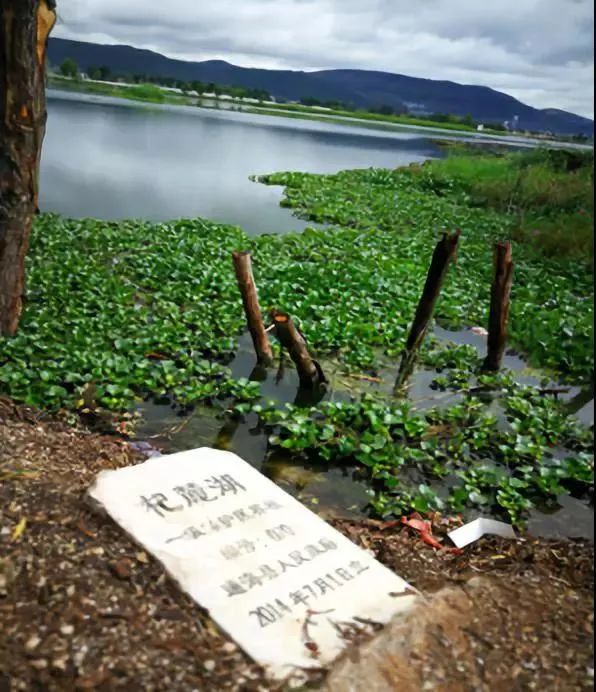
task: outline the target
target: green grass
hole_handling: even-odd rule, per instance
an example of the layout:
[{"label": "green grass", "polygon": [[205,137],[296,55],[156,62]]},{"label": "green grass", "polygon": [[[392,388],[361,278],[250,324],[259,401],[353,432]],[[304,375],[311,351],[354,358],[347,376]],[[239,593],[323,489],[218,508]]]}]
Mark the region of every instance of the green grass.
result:
[{"label": "green grass", "polygon": [[131,98],[158,103],[162,103],[165,102],[166,98],[165,92],[157,86],[150,84],[139,84],[128,88],[127,94],[129,98]]},{"label": "green grass", "polygon": [[[395,123],[385,123],[380,121],[368,120],[365,122],[360,122],[356,119],[352,120],[337,116],[331,116],[313,113],[293,112],[286,112],[281,109],[254,106],[250,107],[243,106],[236,109],[241,112],[279,117],[292,119],[341,124],[342,126],[365,127],[369,129],[376,129],[390,132],[395,130]],[[205,107],[214,108],[210,106],[202,106]]]},{"label": "green grass", "polygon": [[456,149],[454,154],[439,162],[433,162],[411,169],[411,173],[422,187],[437,194],[462,195],[468,204],[497,210],[511,218],[511,235],[514,240],[537,248],[550,257],[568,257],[593,265],[593,230],[594,206],[593,153],[540,150],[508,155],[480,155],[470,156],[468,152],[460,153]]},{"label": "green grass", "polygon": [[[323,403],[313,409],[271,406],[260,398],[259,383],[234,379],[225,363],[234,352],[245,323],[231,260],[232,250],[250,249],[263,308],[286,309],[297,321],[317,356],[333,356],[347,373],[376,373],[382,362],[396,365],[421,291],[432,250],[443,231],[462,230],[457,266],[449,272],[435,315],[444,323],[455,326],[487,324],[494,240],[512,238],[515,268],[510,327],[511,342],[534,364],[577,383],[593,380],[593,275],[588,263],[560,253],[550,257],[532,242],[516,240],[517,213],[502,209],[503,194],[490,192],[491,168],[501,180],[512,180],[510,172],[544,163],[508,157],[485,161],[481,155],[472,162],[450,160],[407,169],[346,171],[333,175],[280,173],[265,177],[265,182],[285,186],[284,204],[303,217],[333,225],[327,230],[249,237],[241,229],[200,219],[167,222],[72,220],[42,214],[35,222],[27,263],[28,283],[23,323],[14,339],[0,339],[0,388],[14,398],[42,408],[79,410],[92,383],[97,404],[118,414],[132,407],[141,395],[168,396],[183,406],[203,402],[235,411],[235,415],[257,414],[270,434],[270,448],[323,463],[358,464],[368,476],[375,491],[374,511],[382,516],[413,509],[476,510],[522,520],[532,506],[552,502],[572,484],[586,491],[593,479],[592,434],[567,417],[560,403],[516,382],[507,372],[497,378],[478,375],[479,359],[473,350],[427,340],[421,352],[421,365],[432,370],[436,389],[461,389],[480,385],[496,410],[474,395],[464,395],[460,404],[422,414],[404,401],[375,395],[344,403]],[[557,194],[564,211],[543,196],[541,182],[523,189],[528,208],[572,215],[575,181]],[[564,172],[551,160],[552,175],[564,185],[582,169]]]},{"label": "green grass", "polygon": [[[273,113],[279,110],[286,110],[311,116],[338,116],[342,118],[353,118],[365,121],[372,121],[403,125],[438,128],[463,132],[463,133],[476,132],[477,128],[463,123],[443,122],[403,115],[386,115],[356,110],[326,109],[324,110],[298,104],[267,104],[266,108]],[[504,135],[503,132],[486,128],[484,132],[490,134]]]},{"label": "green grass", "polygon": [[[241,100],[227,100],[226,103],[235,103],[241,106],[240,111],[258,114],[274,115],[280,117],[293,117],[297,119],[308,119],[318,121],[351,124],[346,118],[352,118],[368,123],[391,125],[411,125],[452,130],[463,134],[476,131],[476,128],[461,123],[437,122],[405,116],[391,116],[358,111],[330,110],[322,111],[311,107],[294,104],[269,104],[262,106],[248,106]],[[49,85],[74,91],[112,96],[153,103],[166,103],[182,105],[192,105],[197,99],[168,92],[153,84],[122,86],[89,81],[74,80],[56,75],[49,75]],[[484,132],[501,135],[504,133],[488,129]]]},{"label": "green grass", "polygon": [[145,84],[124,86],[103,83],[68,79],[55,75],[51,75],[48,80],[49,86],[66,90],[121,98],[142,102],[160,104],[166,103],[174,105],[192,105],[193,101],[187,97],[165,91],[152,84]]}]

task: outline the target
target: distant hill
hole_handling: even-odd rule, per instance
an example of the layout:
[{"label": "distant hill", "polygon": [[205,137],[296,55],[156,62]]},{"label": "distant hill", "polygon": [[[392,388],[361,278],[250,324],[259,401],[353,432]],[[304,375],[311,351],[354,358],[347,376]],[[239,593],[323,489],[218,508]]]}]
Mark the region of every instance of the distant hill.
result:
[{"label": "distant hill", "polygon": [[418,78],[378,71],[338,69],[310,72],[239,67],[220,60],[193,62],[171,59],[161,54],[124,45],[105,45],[50,38],[48,55],[52,65],[59,65],[65,58],[73,58],[83,71],[93,66],[106,66],[115,72],[123,74],[146,74],[183,80],[196,80],[265,90],[278,99],[293,100],[309,97],[327,101],[336,100],[360,107],[388,105],[398,110],[405,108],[414,113],[446,113],[462,116],[469,114],[478,122],[501,122],[518,117],[519,128],[559,134],[593,136],[593,120],[558,109],[537,109],[527,105],[508,95],[484,86],[463,85],[453,82]]}]

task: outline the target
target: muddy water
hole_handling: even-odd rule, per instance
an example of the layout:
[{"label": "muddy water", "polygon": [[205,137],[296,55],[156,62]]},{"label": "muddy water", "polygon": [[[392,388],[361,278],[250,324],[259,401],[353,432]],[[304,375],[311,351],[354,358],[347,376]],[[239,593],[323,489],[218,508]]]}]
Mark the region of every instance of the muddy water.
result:
[{"label": "muddy water", "polygon": [[[141,445],[150,445],[163,453],[171,453],[204,446],[226,449],[236,453],[301,501],[327,516],[356,517],[366,515],[371,490],[357,467],[343,466],[339,467],[315,465],[269,449],[266,432],[260,427],[256,414],[249,415],[245,421],[226,421],[223,411],[208,407],[197,407],[190,413],[181,413],[167,402],[146,402],[140,409],[145,422],[138,428],[137,437]],[[245,334],[239,341],[237,355],[229,365],[235,378],[246,377],[260,381],[264,401],[274,401],[281,404],[291,402],[305,406],[317,404],[319,400],[346,401],[367,391],[373,391],[391,396],[397,371],[396,366],[387,362],[381,369],[378,378],[364,379],[344,374],[333,360],[321,363],[331,383],[327,392],[317,400],[307,393],[299,392],[297,375],[291,366],[280,372],[272,369],[265,373],[254,370],[254,358],[250,338]],[[585,501],[564,495],[548,509],[534,510],[530,515],[529,530],[535,535],[550,537],[585,537],[594,540],[593,507]],[[418,370],[411,379],[407,395],[414,407],[420,410],[453,405],[464,397],[458,392],[436,392],[429,386],[438,373],[428,370]],[[593,392],[572,387],[559,395],[567,401],[570,409],[586,424],[593,425]],[[520,384],[539,385],[544,382],[544,374],[529,368],[523,359],[510,351],[505,358],[505,366],[512,371]],[[468,329],[455,332],[436,326],[434,334],[439,340],[472,345],[481,353],[485,350],[485,338]],[[486,403],[506,424],[497,400]],[[408,478],[413,482],[423,482],[422,478]]]},{"label": "muddy water", "polygon": [[[515,373],[516,380],[521,385],[550,387],[563,390],[559,395],[560,399],[566,402],[569,413],[575,415],[584,425],[594,425],[594,392],[592,388],[583,388],[574,386],[562,385],[553,381],[544,386],[545,376],[543,372],[530,367],[524,359],[513,350],[509,350],[504,357],[504,367]],[[459,345],[464,344],[474,346],[480,354],[484,354],[486,346],[485,337],[473,332],[470,328],[454,332],[440,327],[435,327],[435,334],[439,339],[453,342]]]},{"label": "muddy water", "polygon": [[[362,516],[369,501],[369,489],[364,480],[358,478],[359,472],[355,467],[322,467],[306,463],[279,452],[270,452],[266,432],[259,426],[256,414],[250,414],[245,421],[227,421],[222,412],[210,407],[196,407],[190,414],[184,415],[169,403],[147,402],[140,408],[144,421],[137,431],[138,439],[148,443],[165,453],[172,453],[202,446],[209,446],[234,452],[250,463],[290,493],[301,500],[333,515],[348,517]],[[303,406],[314,405],[320,401],[348,401],[357,391],[340,377],[338,366],[330,361],[322,363],[330,382],[330,387],[324,395],[314,396],[308,392],[300,391],[298,378],[294,369],[287,366],[281,371],[272,369],[264,373],[254,368],[254,356],[250,337],[245,335],[240,339],[237,354],[229,366],[235,378],[249,378],[260,382],[264,401],[274,401],[280,404],[291,402]]]}]

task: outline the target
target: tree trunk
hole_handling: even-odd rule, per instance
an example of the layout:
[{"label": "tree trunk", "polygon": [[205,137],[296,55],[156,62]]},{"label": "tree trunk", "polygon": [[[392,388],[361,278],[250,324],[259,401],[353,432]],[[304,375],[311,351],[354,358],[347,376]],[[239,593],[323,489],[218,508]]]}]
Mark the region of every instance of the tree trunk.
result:
[{"label": "tree trunk", "polygon": [[25,280],[24,265],[33,218],[37,211],[39,166],[46,119],[45,96],[45,63],[47,39],[56,19],[54,0],[0,0],[0,334],[11,336],[16,332],[21,314]]},{"label": "tree trunk", "polygon": [[513,276],[512,250],[509,242],[495,244],[494,253],[494,278],[492,284],[488,336],[487,342],[488,350],[482,369],[489,371],[498,371],[501,366],[507,339],[507,328],[510,304],[510,298]]},{"label": "tree trunk", "polygon": [[434,312],[435,306],[448,269],[451,263],[455,259],[460,235],[460,230],[451,235],[445,234],[435,247],[424,288],[419,302],[403,355],[396,384],[396,389],[402,385],[410,374],[414,364],[417,352],[421,345]]},{"label": "tree trunk", "polygon": [[267,366],[273,362],[273,355],[268,336],[263,323],[256,287],[252,271],[251,255],[247,252],[233,252],[233,260],[239,288],[241,294],[249,331],[251,335],[258,363]]},{"label": "tree trunk", "polygon": [[282,346],[287,349],[296,367],[301,387],[305,389],[313,389],[325,383],[326,379],[318,362],[311,357],[304,338],[291,319],[289,315],[274,310],[271,314],[275,328],[275,333]]}]

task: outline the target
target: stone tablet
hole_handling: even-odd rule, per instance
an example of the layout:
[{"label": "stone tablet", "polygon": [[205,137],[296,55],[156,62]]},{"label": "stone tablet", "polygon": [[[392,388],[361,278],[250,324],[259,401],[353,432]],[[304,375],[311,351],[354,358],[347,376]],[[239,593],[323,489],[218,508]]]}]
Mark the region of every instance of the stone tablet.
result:
[{"label": "stone tablet", "polygon": [[257,662],[263,665],[271,678],[283,679],[303,668],[318,668],[331,662],[348,643],[350,634],[365,621],[385,623],[394,615],[409,608],[417,594],[406,582],[358,547],[236,455],[207,447],[181,453],[152,458],[141,464],[99,474],[89,493],[123,529],[157,558],[176,581]]}]

